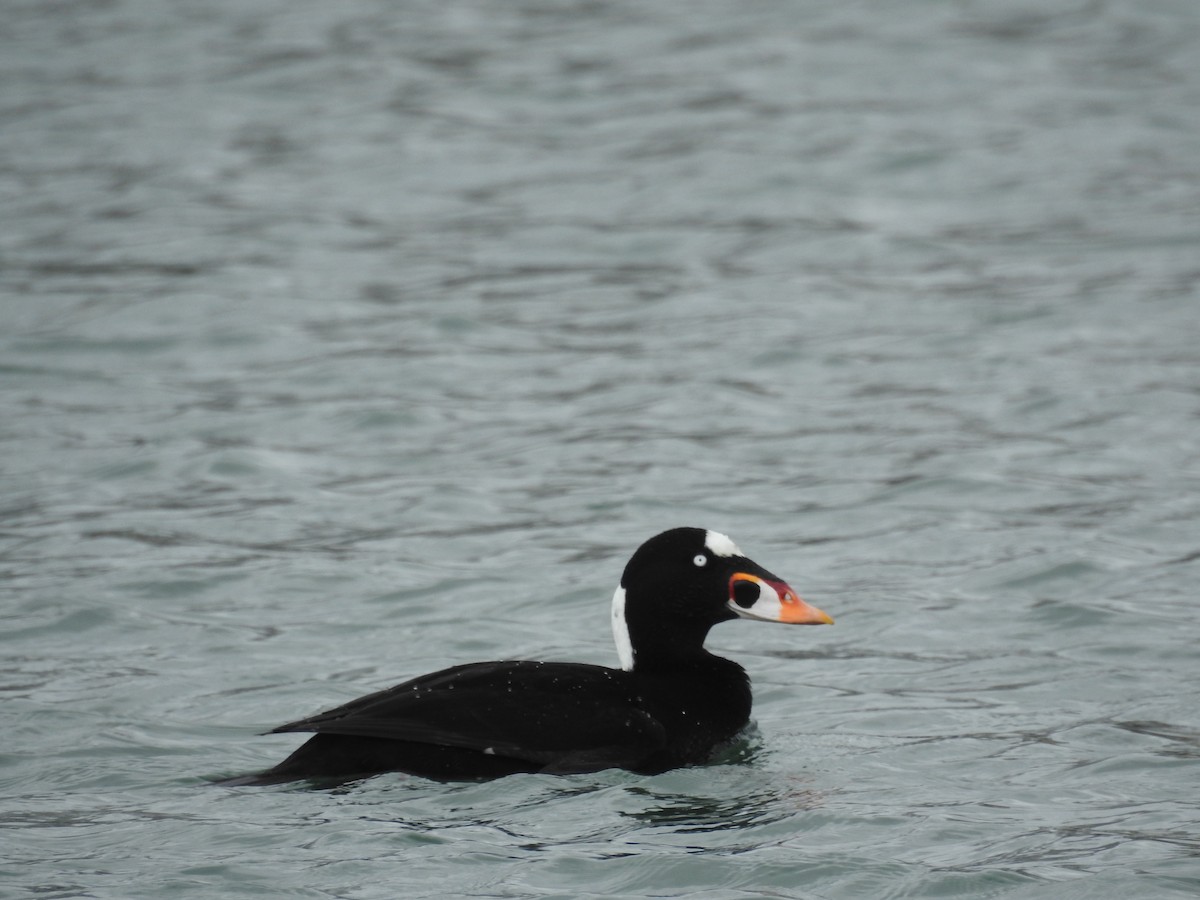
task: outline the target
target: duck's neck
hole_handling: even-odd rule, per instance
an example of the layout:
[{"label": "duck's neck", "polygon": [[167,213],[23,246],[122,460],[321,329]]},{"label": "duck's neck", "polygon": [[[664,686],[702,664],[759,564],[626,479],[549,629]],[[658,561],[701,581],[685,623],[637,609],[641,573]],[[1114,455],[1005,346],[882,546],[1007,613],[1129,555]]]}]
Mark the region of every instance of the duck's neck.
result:
[{"label": "duck's neck", "polygon": [[723,664],[733,666],[740,672],[737,665],[707,652],[703,646],[712,622],[689,617],[678,617],[669,622],[662,622],[643,606],[628,606],[625,588],[618,586],[613,596],[611,621],[614,640],[621,666],[625,671],[646,671],[648,666],[658,670],[709,668]]},{"label": "duck's neck", "polygon": [[724,679],[740,682],[747,678],[745,671],[738,663],[707,651],[703,647],[686,652],[679,651],[677,647],[653,647],[643,648],[639,646],[634,655],[634,665],[632,671],[639,674],[660,674],[692,678],[698,677]]}]

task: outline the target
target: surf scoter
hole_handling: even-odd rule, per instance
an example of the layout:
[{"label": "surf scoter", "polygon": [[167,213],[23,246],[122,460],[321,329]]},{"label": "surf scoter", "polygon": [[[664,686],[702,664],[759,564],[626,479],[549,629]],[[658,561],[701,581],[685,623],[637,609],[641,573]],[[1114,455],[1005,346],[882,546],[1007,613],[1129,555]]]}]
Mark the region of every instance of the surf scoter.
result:
[{"label": "surf scoter", "polygon": [[269,784],[300,779],[352,779],[392,770],[439,779],[482,779],[523,772],[578,773],[617,767],[648,774],[705,761],[748,723],[752,703],[748,676],[738,664],[707,652],[702,645],[712,625],[739,617],[792,624],[833,624],[829,615],[803,602],[785,582],[745,557],[729,537],[703,528],[676,528],[648,540],[631,556],[612,600],[612,623],[621,669],[565,662],[499,661],[460,665],[422,676],[313,716],[280,726],[269,732],[317,732],[282,763],[261,773],[229,781],[236,784]]}]

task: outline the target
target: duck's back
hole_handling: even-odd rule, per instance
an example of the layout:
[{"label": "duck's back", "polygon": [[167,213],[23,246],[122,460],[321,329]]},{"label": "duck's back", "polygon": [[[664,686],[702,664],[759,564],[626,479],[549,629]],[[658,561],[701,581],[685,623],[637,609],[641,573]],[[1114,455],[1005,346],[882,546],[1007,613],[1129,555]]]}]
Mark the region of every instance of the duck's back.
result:
[{"label": "duck's back", "polygon": [[632,767],[664,746],[665,738],[661,725],[640,708],[635,680],[629,672],[586,664],[521,661],[471,663],[428,674],[322,713],[278,727],[273,732],[317,732],[316,736],[277,766],[257,777],[261,783],[299,778],[348,777],[386,771],[404,771],[429,777],[450,779],[491,777],[518,772],[584,772],[616,766]]},{"label": "duck's back", "polygon": [[619,767],[641,772],[655,772],[703,760],[744,725],[749,713],[749,688],[740,666],[705,654],[718,670],[686,668],[657,676],[585,664],[523,661],[471,663],[431,673],[328,711],[275,728],[273,732],[317,732],[314,736],[280,764],[241,783],[268,783],[304,778],[348,778],[388,771],[401,771],[438,779],[488,778],[521,772],[571,773]]}]

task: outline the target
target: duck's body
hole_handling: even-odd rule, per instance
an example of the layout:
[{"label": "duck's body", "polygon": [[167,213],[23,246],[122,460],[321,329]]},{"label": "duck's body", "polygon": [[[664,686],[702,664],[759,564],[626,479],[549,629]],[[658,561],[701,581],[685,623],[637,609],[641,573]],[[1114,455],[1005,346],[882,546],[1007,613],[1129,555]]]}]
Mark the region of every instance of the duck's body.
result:
[{"label": "duck's body", "polygon": [[503,661],[466,664],[431,673],[320,714],[275,728],[272,732],[318,732],[280,765],[233,783],[264,784],[297,779],[355,777],[396,770],[439,779],[491,778],[520,772],[575,773],[617,767],[648,774],[705,761],[748,723],[751,706],[750,682],[741,666],[703,650],[703,640],[712,624],[739,616],[800,624],[830,623],[830,617],[800,600],[788,586],[743,556],[727,537],[701,529],[674,529],[646,542],[629,562],[613,602],[613,626],[623,669],[564,662]]}]

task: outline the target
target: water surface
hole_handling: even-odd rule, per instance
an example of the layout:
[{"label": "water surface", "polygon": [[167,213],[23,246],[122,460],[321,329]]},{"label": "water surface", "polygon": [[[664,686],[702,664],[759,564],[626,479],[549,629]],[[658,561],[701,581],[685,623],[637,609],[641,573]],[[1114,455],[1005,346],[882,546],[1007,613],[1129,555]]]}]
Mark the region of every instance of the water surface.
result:
[{"label": "water surface", "polygon": [[[757,897],[1184,898],[1200,893],[1200,729],[1195,588],[1199,558],[1200,11],[1191,3],[691,3],[686,11],[634,3],[214,2],[198,7],[115,0],[102,3],[8,3],[0,43],[0,309],[0,542],[3,723],[0,892],[12,897]],[[738,622],[714,630],[709,646],[745,664],[756,684],[756,729],[729,761],[649,778],[618,772],[449,786],[391,774],[334,790],[214,788],[208,781],[275,763],[298,739],[253,733],[440,666],[487,657],[555,658],[614,664],[606,604],[627,556],[646,536],[681,523],[720,529],[838,620],[835,628],[787,629]]]}]

